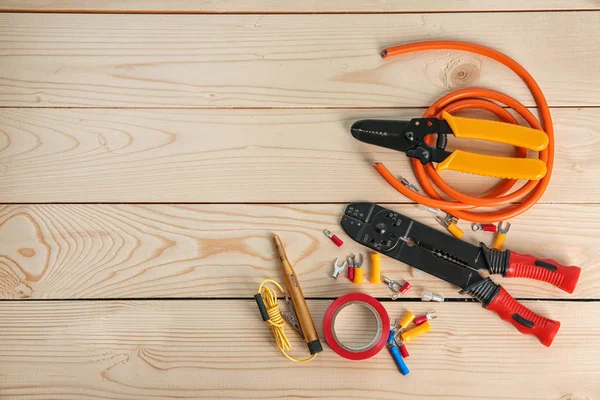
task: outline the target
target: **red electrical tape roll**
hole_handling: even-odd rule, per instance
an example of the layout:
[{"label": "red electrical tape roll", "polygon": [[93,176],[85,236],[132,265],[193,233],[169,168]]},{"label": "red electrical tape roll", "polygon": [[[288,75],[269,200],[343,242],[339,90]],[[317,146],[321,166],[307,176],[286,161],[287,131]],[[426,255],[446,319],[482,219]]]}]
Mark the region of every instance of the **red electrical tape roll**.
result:
[{"label": "red electrical tape roll", "polygon": [[[372,357],[381,351],[386,344],[390,330],[390,322],[387,312],[381,303],[374,298],[364,293],[351,293],[342,296],[335,300],[327,310],[324,319],[324,334],[326,341],[332,350],[342,357],[352,360],[363,360]],[[346,345],[338,341],[334,331],[334,326],[335,318],[340,311],[347,306],[354,303],[359,303],[368,308],[373,312],[381,325],[378,330],[380,337],[373,339],[371,346],[362,351],[354,351]]]}]

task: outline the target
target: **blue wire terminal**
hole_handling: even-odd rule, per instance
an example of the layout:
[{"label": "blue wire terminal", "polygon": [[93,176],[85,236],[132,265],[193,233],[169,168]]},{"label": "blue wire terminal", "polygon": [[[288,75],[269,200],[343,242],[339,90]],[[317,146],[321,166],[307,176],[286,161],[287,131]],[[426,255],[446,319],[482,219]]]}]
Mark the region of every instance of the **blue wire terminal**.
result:
[{"label": "blue wire terminal", "polygon": [[389,335],[387,343],[387,347],[399,370],[403,376],[408,375],[410,371],[403,359],[401,355],[398,347],[394,341],[395,332],[391,330]]}]

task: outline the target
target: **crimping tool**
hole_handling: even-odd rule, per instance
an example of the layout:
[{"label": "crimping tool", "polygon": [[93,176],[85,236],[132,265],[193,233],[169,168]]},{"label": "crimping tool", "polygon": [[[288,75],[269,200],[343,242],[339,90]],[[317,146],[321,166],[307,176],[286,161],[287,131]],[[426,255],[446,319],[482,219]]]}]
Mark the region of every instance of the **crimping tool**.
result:
[{"label": "crimping tool", "polygon": [[372,249],[430,274],[461,288],[461,293],[470,295],[482,303],[484,308],[496,312],[504,320],[510,323],[523,333],[536,336],[543,345],[550,346],[560,327],[560,322],[537,315],[514,299],[504,288],[492,281],[490,277],[482,277],[478,271],[486,270],[491,274],[500,274],[506,277],[525,277],[549,283],[569,293],[574,291],[581,271],[579,267],[562,265],[551,259],[542,259],[508,250],[499,251],[488,247],[483,244],[476,246],[425,225],[396,212],[372,203],[355,203],[347,206],[345,213],[341,220],[341,226],[352,239]]},{"label": "crimping tool", "polygon": [[[443,112],[440,118],[415,118],[408,121],[384,120],[361,120],[354,123],[351,128],[352,136],[363,142],[403,152],[409,157],[418,159],[424,165],[437,161],[436,171],[450,170],[501,178],[537,180],[543,178],[547,170],[546,164],[542,160],[535,158],[524,158],[502,157],[467,152],[462,150],[446,151],[447,138],[449,134],[459,138],[482,140],[512,145],[535,151],[544,150],[548,145],[548,137],[544,131],[502,122],[487,120],[452,116],[447,112]],[[437,134],[437,143],[432,147],[430,135]]]}]

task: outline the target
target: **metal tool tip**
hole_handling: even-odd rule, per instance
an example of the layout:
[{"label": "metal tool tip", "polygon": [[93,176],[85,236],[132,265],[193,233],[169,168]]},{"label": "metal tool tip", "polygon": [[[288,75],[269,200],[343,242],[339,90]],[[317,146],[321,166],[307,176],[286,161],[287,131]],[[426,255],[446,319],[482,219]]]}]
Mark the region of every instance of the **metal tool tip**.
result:
[{"label": "metal tool tip", "polygon": [[358,139],[360,138],[362,121],[358,121],[354,122],[350,129],[351,133],[354,138]]}]

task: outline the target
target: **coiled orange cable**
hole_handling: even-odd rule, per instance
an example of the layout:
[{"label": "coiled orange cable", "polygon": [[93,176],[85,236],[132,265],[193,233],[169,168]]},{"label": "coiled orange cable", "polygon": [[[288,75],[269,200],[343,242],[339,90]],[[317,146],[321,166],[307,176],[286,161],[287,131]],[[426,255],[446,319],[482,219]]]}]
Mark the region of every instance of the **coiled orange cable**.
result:
[{"label": "coiled orange cable", "polygon": [[[496,91],[480,88],[469,88],[451,92],[438,100],[424,113],[423,118],[440,117],[443,110],[451,113],[466,109],[482,109],[490,111],[506,122],[516,124],[516,119],[498,103],[510,107],[523,117],[532,128],[544,130],[550,140],[547,148],[539,153],[539,157],[547,166],[547,174],[539,181],[530,181],[514,192],[507,194],[517,181],[513,180],[505,180],[498,184],[487,194],[481,197],[475,197],[464,194],[448,185],[440,176],[431,164],[423,165],[416,159],[411,160],[416,177],[427,196],[418,194],[405,186],[393,176],[382,163],[374,163],[375,169],[388,183],[405,196],[416,202],[445,211],[460,219],[483,223],[492,223],[512,218],[531,208],[540,198],[548,186],[554,161],[554,131],[549,106],[539,86],[532,76],[519,64],[509,57],[495,50],[479,45],[456,41],[426,41],[391,47],[383,50],[380,55],[384,58],[415,52],[430,50],[454,50],[470,52],[485,56],[504,64],[519,76],[529,88],[538,107],[541,121],[536,118],[525,106],[513,98]],[[503,206],[502,210],[489,212],[473,212],[476,207],[498,207]],[[527,153],[526,149],[516,148],[516,157],[526,157]],[[432,182],[444,193],[453,200],[445,200],[435,189]],[[427,143],[432,145],[433,137],[426,137]]]}]

